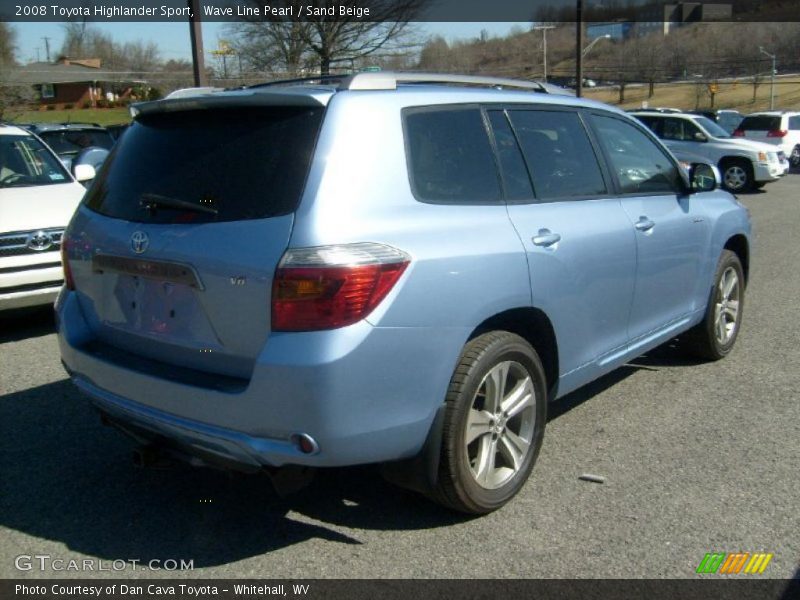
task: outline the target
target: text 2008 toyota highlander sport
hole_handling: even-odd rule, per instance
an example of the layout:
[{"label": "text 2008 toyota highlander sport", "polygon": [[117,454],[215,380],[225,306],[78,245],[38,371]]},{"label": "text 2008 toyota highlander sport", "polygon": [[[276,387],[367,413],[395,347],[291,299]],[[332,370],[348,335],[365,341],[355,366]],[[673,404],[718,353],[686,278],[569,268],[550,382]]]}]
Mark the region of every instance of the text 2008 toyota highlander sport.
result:
[{"label": "text 2008 toyota highlander sport", "polygon": [[57,303],[61,354],[73,380],[109,422],[137,439],[148,453],[163,452],[202,464],[268,471],[288,465],[318,467],[384,462],[388,477],[463,512],[484,513],[501,507],[525,485],[543,441],[547,404],[681,333],[688,349],[717,360],[731,351],[739,330],[748,271],[750,222],[746,210],[718,186],[718,173],[710,165],[694,165],[688,175],[645,127],[614,108],[564,95],[534,83],[449,76],[366,73],[339,80],[266,85],[139,104],[133,123],[92,186],[64,236],[66,283]]}]

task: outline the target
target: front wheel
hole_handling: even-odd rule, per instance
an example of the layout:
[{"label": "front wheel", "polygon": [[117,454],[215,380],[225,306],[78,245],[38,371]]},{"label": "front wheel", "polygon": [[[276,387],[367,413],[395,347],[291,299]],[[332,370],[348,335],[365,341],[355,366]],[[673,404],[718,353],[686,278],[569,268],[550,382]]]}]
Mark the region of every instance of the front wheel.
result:
[{"label": "front wheel", "polygon": [[735,193],[748,191],[752,186],[754,177],[752,164],[748,161],[743,159],[724,160],[721,166],[723,187],[730,192]]},{"label": "front wheel", "polygon": [[506,331],[497,331],[484,334],[470,341],[464,349],[449,386],[446,402],[438,482],[433,494],[435,500],[452,509],[473,514],[484,514],[500,508],[519,492],[528,478],[541,446],[545,427],[547,403],[546,380],[541,362],[534,348],[521,337]]},{"label": "front wheel", "polygon": [[745,283],[742,266],[737,254],[725,249],[720,258],[715,276],[714,285],[711,292],[703,321],[686,334],[689,352],[708,360],[718,360],[728,355],[734,346],[740,327],[744,303]]}]

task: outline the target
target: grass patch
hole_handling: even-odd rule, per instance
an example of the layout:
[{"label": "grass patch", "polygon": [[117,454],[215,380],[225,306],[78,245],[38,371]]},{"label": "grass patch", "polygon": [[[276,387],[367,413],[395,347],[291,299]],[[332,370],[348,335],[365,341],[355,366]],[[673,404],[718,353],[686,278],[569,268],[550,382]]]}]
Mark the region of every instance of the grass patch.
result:
[{"label": "grass patch", "polygon": [[10,108],[6,111],[4,116],[6,122],[33,123],[58,123],[69,122],[96,123],[102,125],[122,124],[130,122],[129,108],[121,107],[120,108],[98,109],[48,110],[44,111],[34,110],[26,110],[18,111]]},{"label": "grass patch", "polygon": [[[672,107],[686,110],[705,109],[710,108],[710,98],[705,84],[682,83],[678,84],[660,84],[655,86],[655,95],[648,99],[648,84],[640,84],[625,89],[625,103],[618,104],[619,96],[617,89],[584,89],[586,97],[627,108],[640,108],[645,101],[652,107]],[[752,83],[746,80],[719,82],[714,104],[715,108],[736,109],[745,114],[769,109],[770,101],[770,84],[768,80],[762,83],[757,89],[754,102]],[[796,75],[776,78],[775,93],[775,109],[794,110],[800,109],[800,81]]]}]

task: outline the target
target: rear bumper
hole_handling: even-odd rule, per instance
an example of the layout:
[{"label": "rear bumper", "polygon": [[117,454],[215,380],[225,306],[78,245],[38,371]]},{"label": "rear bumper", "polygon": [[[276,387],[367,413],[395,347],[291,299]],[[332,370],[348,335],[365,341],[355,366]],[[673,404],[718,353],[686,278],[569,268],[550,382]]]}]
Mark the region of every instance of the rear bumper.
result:
[{"label": "rear bumper", "polygon": [[[130,425],[203,454],[249,467],[293,465],[318,466],[341,466],[398,460],[415,455],[424,443],[435,414],[442,401],[462,345],[469,332],[450,328],[432,334],[429,329],[403,328],[376,328],[365,322],[333,331],[271,335],[255,366],[251,379],[244,390],[231,392],[165,379],[104,360],[88,351],[92,337],[74,292],[63,292],[56,303],[61,357],[73,380],[99,410],[120,423]],[[317,442],[320,451],[304,455],[292,441],[299,434],[307,434]]]}]

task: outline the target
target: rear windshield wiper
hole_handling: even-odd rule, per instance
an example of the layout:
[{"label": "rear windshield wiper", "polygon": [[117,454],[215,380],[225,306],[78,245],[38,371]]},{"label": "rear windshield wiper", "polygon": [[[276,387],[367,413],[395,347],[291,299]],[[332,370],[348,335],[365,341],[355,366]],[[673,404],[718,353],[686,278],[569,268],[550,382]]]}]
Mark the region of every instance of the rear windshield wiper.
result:
[{"label": "rear windshield wiper", "polygon": [[218,215],[218,210],[210,206],[206,206],[192,202],[152,193],[145,193],[140,196],[140,207],[150,211],[154,211],[160,208],[176,209]]}]

